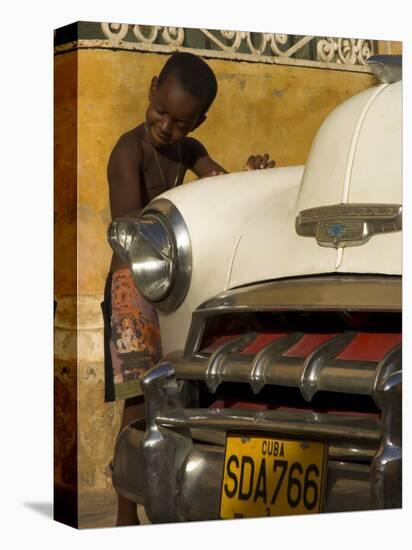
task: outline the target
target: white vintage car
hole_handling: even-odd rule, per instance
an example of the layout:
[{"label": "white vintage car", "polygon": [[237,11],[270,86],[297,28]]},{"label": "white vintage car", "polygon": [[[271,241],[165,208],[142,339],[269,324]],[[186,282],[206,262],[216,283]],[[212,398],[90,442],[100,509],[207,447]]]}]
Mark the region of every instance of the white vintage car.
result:
[{"label": "white vintage car", "polygon": [[401,279],[402,257],[401,210],[402,196],[400,59],[374,57],[370,60],[384,82],[358,94],[337,107],[322,125],[314,141],[306,165],[223,175],[170,190],[150,203],[138,219],[117,219],[108,230],[112,248],[129,261],[138,289],[159,311],[164,357],[143,379],[147,418],[132,423],[120,434],[115,451],[113,482],[118,492],[143,505],[151,523],[401,507]]}]

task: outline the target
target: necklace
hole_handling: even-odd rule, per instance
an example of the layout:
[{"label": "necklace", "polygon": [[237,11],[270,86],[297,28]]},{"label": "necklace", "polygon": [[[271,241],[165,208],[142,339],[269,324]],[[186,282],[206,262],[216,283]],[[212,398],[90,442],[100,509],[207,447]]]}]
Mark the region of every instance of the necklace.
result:
[{"label": "necklace", "polygon": [[[164,186],[168,189],[174,188],[177,184],[178,179],[180,170],[181,160],[181,152],[180,143],[177,143],[179,161],[176,172],[176,176],[173,184],[169,187],[166,180],[164,173],[161,167],[159,158],[157,152],[155,148],[149,138],[149,142],[152,148],[153,152],[158,168],[161,177],[163,182]],[[144,124],[147,136],[150,135],[149,134],[146,122]]]}]

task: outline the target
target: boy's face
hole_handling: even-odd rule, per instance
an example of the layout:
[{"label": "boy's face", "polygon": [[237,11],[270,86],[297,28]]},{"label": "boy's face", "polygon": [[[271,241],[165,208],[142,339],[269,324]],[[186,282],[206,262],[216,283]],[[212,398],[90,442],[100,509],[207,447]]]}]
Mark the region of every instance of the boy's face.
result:
[{"label": "boy's face", "polygon": [[180,141],[190,132],[200,125],[206,118],[204,114],[201,100],[195,97],[185,90],[183,88],[176,77],[172,73],[159,87],[156,76],[152,80],[149,96],[150,103],[146,113],[146,125],[149,139],[153,146],[157,148],[169,145]]}]

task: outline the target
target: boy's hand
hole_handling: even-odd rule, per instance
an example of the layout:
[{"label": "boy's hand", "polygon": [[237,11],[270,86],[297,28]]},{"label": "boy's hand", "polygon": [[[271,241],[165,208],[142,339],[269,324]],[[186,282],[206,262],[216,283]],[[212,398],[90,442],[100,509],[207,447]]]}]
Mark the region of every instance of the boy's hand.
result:
[{"label": "boy's hand", "polygon": [[275,166],[275,160],[269,160],[269,156],[266,152],[264,155],[253,155],[249,157],[245,166],[244,167],[244,171],[253,170],[271,168]]}]

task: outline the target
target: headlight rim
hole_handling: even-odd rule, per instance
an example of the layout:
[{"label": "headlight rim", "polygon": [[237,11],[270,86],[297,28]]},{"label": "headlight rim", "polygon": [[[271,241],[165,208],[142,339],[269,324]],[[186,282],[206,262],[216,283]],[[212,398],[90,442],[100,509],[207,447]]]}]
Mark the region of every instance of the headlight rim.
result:
[{"label": "headlight rim", "polygon": [[163,224],[171,239],[174,245],[174,262],[175,266],[172,283],[170,289],[165,297],[157,301],[148,300],[155,308],[162,312],[167,313],[173,312],[182,304],[186,297],[190,287],[192,271],[192,256],[191,243],[189,233],[183,217],[177,207],[169,200],[165,198],[159,198],[154,200],[144,209],[139,217],[143,218],[150,215],[156,217]]},{"label": "headlight rim", "polygon": [[145,228],[145,222],[152,221],[161,226],[166,234],[166,240],[171,244],[171,273],[165,293],[158,298],[151,297],[142,283],[141,275],[138,268],[145,264],[142,262],[133,262],[133,245],[129,251],[129,262],[132,274],[136,287],[145,300],[153,304],[161,303],[167,298],[172,291],[176,276],[177,268],[177,263],[176,259],[177,253],[176,244],[174,236],[167,224],[163,216],[153,212],[147,212],[145,216],[139,215],[141,239],[137,241],[138,246],[137,250],[141,241],[145,242],[153,249],[158,250],[151,238],[150,224],[148,227],[149,230],[147,235]]}]

